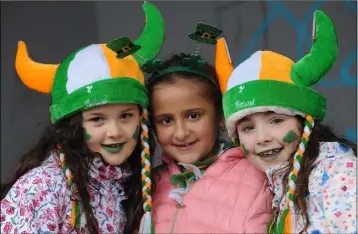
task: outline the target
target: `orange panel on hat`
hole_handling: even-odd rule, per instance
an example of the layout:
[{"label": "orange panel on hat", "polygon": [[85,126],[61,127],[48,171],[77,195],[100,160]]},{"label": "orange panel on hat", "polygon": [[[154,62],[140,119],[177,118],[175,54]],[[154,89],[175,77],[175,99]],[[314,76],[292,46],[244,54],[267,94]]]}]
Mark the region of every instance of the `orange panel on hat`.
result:
[{"label": "orange panel on hat", "polygon": [[293,82],[290,77],[290,73],[292,66],[294,63],[292,60],[284,56],[274,52],[270,51],[263,51],[261,59],[261,68],[259,78],[261,80],[275,80],[284,82],[293,83]]},{"label": "orange panel on hat", "polygon": [[227,84],[230,77],[234,69],[229,53],[226,42],[224,38],[217,39],[216,52],[215,65],[216,71],[218,75],[219,85],[222,93],[226,92],[227,90]]},{"label": "orange panel on hat", "polygon": [[101,44],[102,49],[104,54],[107,59],[108,64],[110,69],[111,77],[114,78],[126,77],[133,78],[137,80],[141,83],[144,84],[144,77],[143,73],[140,68],[138,63],[135,58],[131,55],[128,56],[124,58],[116,58],[117,54],[113,51],[108,48],[105,44]]}]

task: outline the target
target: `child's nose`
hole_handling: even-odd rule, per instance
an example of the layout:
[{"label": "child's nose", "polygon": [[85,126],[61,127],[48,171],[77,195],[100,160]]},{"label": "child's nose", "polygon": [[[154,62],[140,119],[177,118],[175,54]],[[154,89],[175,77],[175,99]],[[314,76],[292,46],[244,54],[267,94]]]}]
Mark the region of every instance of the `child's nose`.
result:
[{"label": "child's nose", "polygon": [[175,127],[174,137],[178,139],[179,140],[185,140],[185,139],[188,135],[189,131],[185,123],[177,123]]},{"label": "child's nose", "polygon": [[272,137],[270,133],[264,129],[257,129],[256,133],[257,141],[258,144],[264,144],[272,141]]},{"label": "child's nose", "polygon": [[107,131],[107,136],[112,138],[116,138],[122,135],[122,131],[123,133],[121,126],[117,122],[113,121],[112,124],[109,125]]}]

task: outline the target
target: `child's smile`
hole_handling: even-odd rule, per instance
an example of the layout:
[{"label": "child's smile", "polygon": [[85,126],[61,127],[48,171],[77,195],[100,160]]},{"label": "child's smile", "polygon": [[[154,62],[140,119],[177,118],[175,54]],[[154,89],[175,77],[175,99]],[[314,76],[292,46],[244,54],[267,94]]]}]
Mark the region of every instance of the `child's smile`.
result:
[{"label": "child's smile", "polygon": [[180,79],[175,84],[167,83],[162,83],[157,85],[152,95],[153,117],[155,123],[156,133],[160,144],[163,150],[165,155],[173,159],[178,162],[188,163],[192,163],[208,156],[215,142],[217,133],[217,126],[215,110],[211,101],[206,98],[202,91],[205,87],[200,83],[195,84],[190,80]]},{"label": "child's smile", "polygon": [[276,148],[274,149],[266,150],[256,154],[261,157],[261,159],[265,160],[266,161],[271,161],[276,159],[280,154],[283,148]]},{"label": "child's smile", "polygon": [[122,142],[124,143],[110,144],[105,144],[107,145],[102,144],[102,148],[108,152],[111,153],[116,153],[120,152],[123,148],[126,142]]},{"label": "child's smile", "polygon": [[85,140],[90,150],[100,154],[106,162],[111,165],[119,165],[126,161],[127,159],[132,153],[137,143],[140,131],[139,124],[140,115],[138,106],[134,104],[115,104],[111,105],[106,105],[97,107],[84,111],[83,112],[83,128],[85,128]]},{"label": "child's smile", "polygon": [[237,125],[237,132],[243,149],[246,155],[249,159],[256,167],[265,172],[269,166],[281,164],[289,159],[296,150],[300,139],[300,122],[296,117],[272,112],[263,112],[261,113],[257,113],[247,116],[239,121]]}]

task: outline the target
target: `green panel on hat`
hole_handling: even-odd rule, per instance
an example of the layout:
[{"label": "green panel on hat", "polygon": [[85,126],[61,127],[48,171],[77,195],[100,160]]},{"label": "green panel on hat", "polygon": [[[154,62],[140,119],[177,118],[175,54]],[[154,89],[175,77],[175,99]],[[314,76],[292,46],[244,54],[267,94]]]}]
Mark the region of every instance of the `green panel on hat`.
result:
[{"label": "green panel on hat", "polygon": [[50,108],[51,116],[51,121],[54,122],[75,112],[102,105],[109,104],[116,104],[121,103],[126,104],[138,104],[145,108],[147,107],[149,102],[148,97],[148,92],[145,86],[138,81],[132,78],[111,78],[95,82],[78,89],[69,95],[53,102]]},{"label": "green panel on hat", "polygon": [[271,80],[257,80],[255,81],[251,81],[239,86],[229,89],[223,96],[223,105],[224,115],[226,120],[231,116],[242,111],[252,109],[258,107],[275,106],[289,109],[310,115],[314,118],[319,120],[323,120],[326,110],[326,100],[323,96],[312,89],[311,88],[283,82]]}]

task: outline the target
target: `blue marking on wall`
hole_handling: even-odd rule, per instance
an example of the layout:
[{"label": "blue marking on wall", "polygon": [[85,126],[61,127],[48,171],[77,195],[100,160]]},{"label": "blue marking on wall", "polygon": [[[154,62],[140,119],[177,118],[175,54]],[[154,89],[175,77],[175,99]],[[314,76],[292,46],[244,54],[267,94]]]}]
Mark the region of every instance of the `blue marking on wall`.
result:
[{"label": "blue marking on wall", "polygon": [[297,40],[296,50],[297,58],[301,58],[302,57],[306,54],[304,48],[305,43],[309,44],[311,47],[312,41],[312,34],[307,34],[307,24],[312,24],[313,15],[314,11],[322,7],[324,1],[319,1],[314,4],[312,8],[308,10],[305,16],[301,22],[294,16],[290,10],[286,8],[284,4],[279,2],[274,1],[272,2],[268,2],[269,5],[274,8],[274,10],[280,14],[296,31],[298,35]]},{"label": "blue marking on wall", "polygon": [[345,0],[344,2],[347,6],[349,8],[355,13],[357,14],[357,5],[356,1],[349,1]]},{"label": "blue marking on wall", "polygon": [[[287,21],[297,33],[297,41],[296,50],[297,58],[302,58],[307,53],[304,46],[309,45],[310,48],[312,43],[311,41],[312,35],[307,33],[307,28],[312,28],[312,20],[314,11],[321,8],[325,2],[324,0],[314,2],[313,6],[308,10],[303,19],[300,22],[288,8],[282,2],[272,1],[268,1],[266,2],[270,8],[270,10],[256,30],[253,34],[247,45],[237,61],[236,66],[250,56],[254,51],[255,46],[269,27],[272,22],[280,17]],[[316,85],[328,87],[343,87],[341,86],[356,88],[357,84],[357,78],[356,74],[350,74],[351,67],[357,63],[357,57],[356,48],[354,48],[350,54],[343,62],[340,68],[339,77],[335,80],[331,81],[327,80],[322,80]],[[345,5],[351,9],[357,15],[357,9],[356,11],[357,4],[352,1],[345,1]]]},{"label": "blue marking on wall", "polygon": [[347,128],[345,132],[345,137],[349,140],[353,142],[357,143],[357,128]]},{"label": "blue marking on wall", "polygon": [[264,18],[262,22],[249,41],[248,45],[246,46],[244,51],[241,55],[236,65],[237,65],[246,59],[254,52],[254,48],[257,43],[268,28],[273,20],[281,16],[298,32],[298,43],[296,51],[303,51],[303,46],[300,45],[302,40],[306,40],[307,43],[311,44],[311,36],[308,36],[306,29],[307,22],[312,22],[312,16],[314,11],[319,8],[323,5],[324,1],[323,0],[315,3],[315,4],[307,13],[302,23],[299,22],[291,12],[291,11],[286,8],[283,3],[278,2],[274,1],[269,1],[265,2],[270,6],[270,11],[266,17]]},{"label": "blue marking on wall", "polygon": [[334,81],[326,80],[321,80],[318,85],[323,85],[327,87],[332,87],[347,86],[351,87],[356,88],[357,84],[357,76],[354,74],[350,74],[351,69],[353,65],[357,63],[357,48],[355,48],[350,54],[343,62],[340,68],[340,75],[341,79],[339,80],[332,80]]},{"label": "blue marking on wall", "polygon": [[235,67],[238,65],[250,56],[254,51],[253,51],[255,46],[270,25],[271,21],[275,19],[277,16],[274,12],[270,12],[265,18],[262,23],[254,33],[252,37],[249,41],[248,45],[244,47],[246,49],[241,54],[236,64],[235,63]]}]

